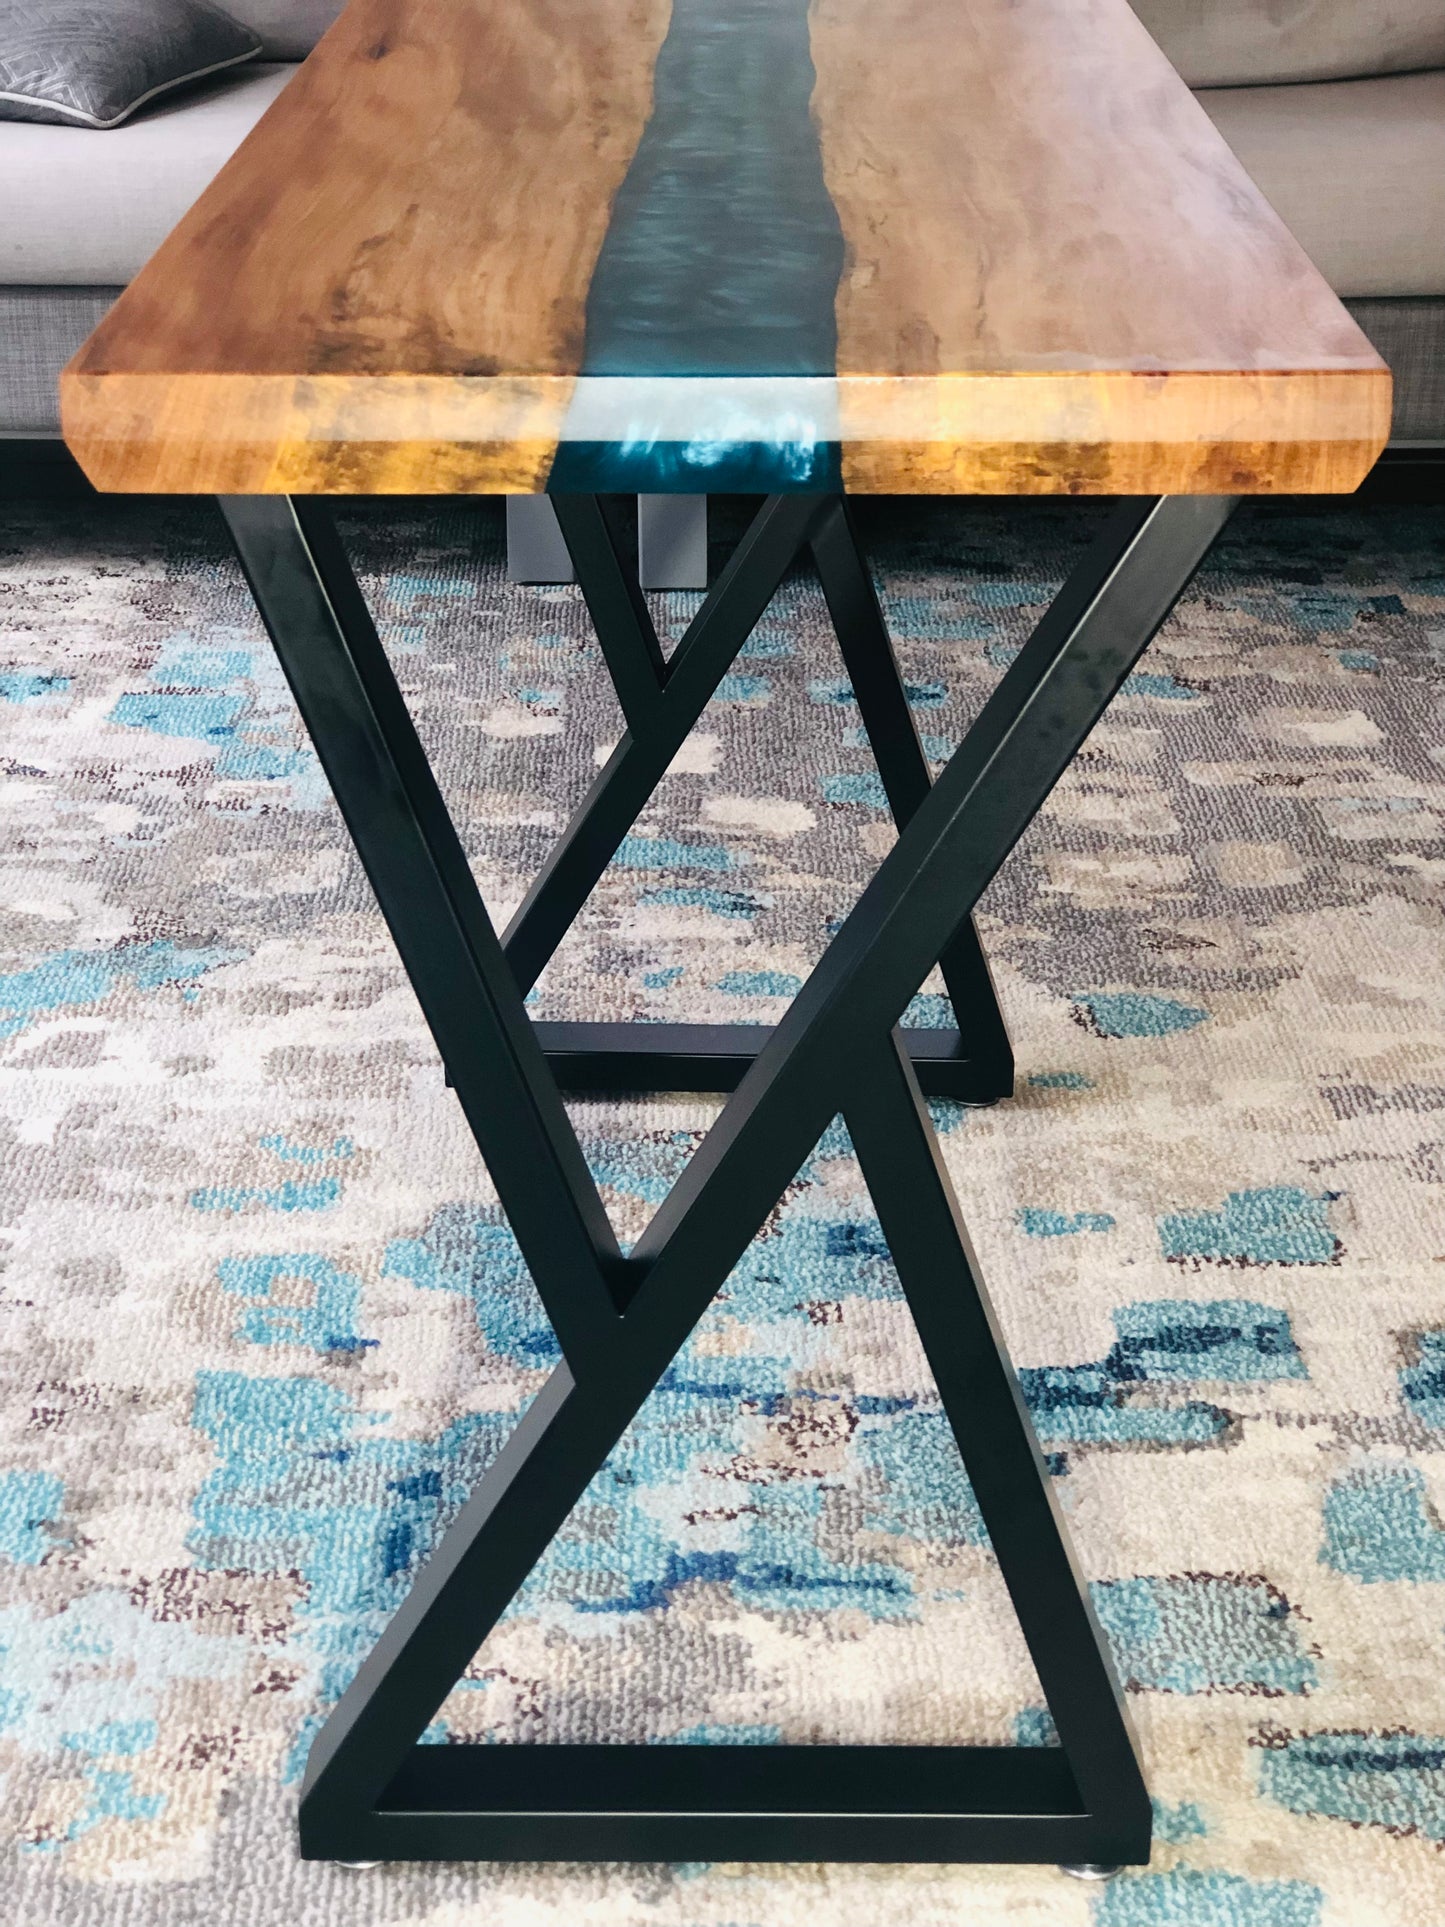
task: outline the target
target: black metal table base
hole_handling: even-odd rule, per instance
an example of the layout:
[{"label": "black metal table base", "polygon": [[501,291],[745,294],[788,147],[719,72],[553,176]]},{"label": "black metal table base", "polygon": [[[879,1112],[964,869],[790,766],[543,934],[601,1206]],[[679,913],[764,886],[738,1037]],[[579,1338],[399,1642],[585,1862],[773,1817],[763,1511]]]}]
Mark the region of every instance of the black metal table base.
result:
[{"label": "black metal table base", "polygon": [[[1148,1858],[1151,1812],[1126,1709],[987,1297],[927,1111],[925,1088],[985,1101],[1011,1088],[1013,1059],[971,919],[972,908],[1160,624],[1234,505],[1221,497],[1122,501],[936,781],[931,784],[870,580],[841,498],[777,496],[764,505],[682,642],[666,662],[603,501],[559,496],[557,509],[629,729],[499,941],[325,507],[316,499],[232,498],[221,505],[276,650],[564,1354],[314,1741],[300,1800],[301,1852],[315,1858],[1012,1860],[1114,1865]],[[1059,1737],[1055,1748],[418,1746],[417,1740],[835,1116],[844,1117]],[[802,547],[810,546],[900,836],[777,1027],[725,1036],[705,1028],[532,1025],[522,1002]],[[560,1088],[730,1090],[719,1117],[637,1243],[623,1256],[563,1105]],[[899,1032],[900,1015],[935,964],[941,968],[960,1032]]]}]

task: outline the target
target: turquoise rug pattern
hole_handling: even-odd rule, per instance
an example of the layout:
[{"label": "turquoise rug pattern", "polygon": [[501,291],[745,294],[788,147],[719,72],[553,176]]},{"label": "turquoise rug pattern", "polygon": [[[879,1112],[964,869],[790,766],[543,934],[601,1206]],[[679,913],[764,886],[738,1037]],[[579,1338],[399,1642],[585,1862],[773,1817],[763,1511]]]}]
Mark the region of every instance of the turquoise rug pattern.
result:
[{"label": "turquoise rug pattern", "polygon": [[[215,520],[202,504],[21,509],[0,530],[0,1770],[6,1927],[466,1927],[870,1926],[905,1909],[917,1927],[1435,1927],[1445,1919],[1445,535],[1438,510],[1282,505],[1245,508],[982,905],[980,923],[1020,1059],[1017,1097],[989,1111],[935,1105],[943,1146],[1142,1737],[1158,1822],[1154,1864],[1093,1890],[1043,1868],[399,1866],[362,1874],[296,1860],[293,1803],[309,1739],[556,1358],[554,1342]],[[429,1740],[1052,1742],[1052,1729],[847,1140],[835,1124],[427,1735]],[[531,1000],[538,1016],[768,1022],[784,1009],[893,837],[816,584],[790,577]],[[496,921],[504,921],[622,727],[577,593],[506,584],[497,503],[359,507],[343,527]],[[927,754],[944,760],[1098,521],[1087,504],[869,505],[866,533]],[[713,1101],[679,1097],[572,1107],[619,1236],[634,1239],[709,1125]],[[656,599],[675,638],[698,598]],[[947,1020],[936,980],[909,1019]]]}]

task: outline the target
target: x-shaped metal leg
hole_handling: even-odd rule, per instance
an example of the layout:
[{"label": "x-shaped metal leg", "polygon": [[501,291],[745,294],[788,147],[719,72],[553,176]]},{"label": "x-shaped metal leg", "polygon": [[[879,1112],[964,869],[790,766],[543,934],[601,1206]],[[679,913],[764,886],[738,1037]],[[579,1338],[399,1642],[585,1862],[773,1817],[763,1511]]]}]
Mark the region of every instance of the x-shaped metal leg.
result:
[{"label": "x-shaped metal leg", "polygon": [[[553,499],[627,724],[627,731],[541,870],[503,938],[504,949],[524,992],[534,983],[734,661],[800,549],[810,546],[892,813],[901,828],[931,784],[928,766],[871,582],[842,497],[777,496],[767,500],[670,660],[665,661],[634,570],[626,562],[613,510],[606,498],[562,495]],[[758,1026],[541,1022],[538,1033],[564,1091],[732,1090],[769,1034]],[[909,1048],[928,1094],[986,1103],[1011,1094],[1014,1059],[985,958],[969,916],[940,962],[960,1028],[909,1028]]]},{"label": "x-shaped metal leg", "polygon": [[[934,785],[918,788],[897,842],[636,1245],[622,1257],[521,996],[524,987],[492,929],[393,676],[324,507],[317,501],[235,497],[221,504],[265,621],[564,1354],[313,1744],[301,1803],[302,1852],[326,1858],[738,1858],[1141,1861],[1149,1854],[1150,1809],[1127,1716],[966,1236],[898,1018],[935,961],[951,954],[973,906],[1163,619],[1234,505],[1222,497],[1122,501]],[[837,1113],[844,1116],[1056,1726],[1057,1748],[417,1746],[415,1742]],[[714,596],[756,620],[803,535],[815,541],[836,620],[848,590],[828,545],[836,510],[817,501],[773,510]],[[634,665],[618,677],[625,705],[658,702]]]}]

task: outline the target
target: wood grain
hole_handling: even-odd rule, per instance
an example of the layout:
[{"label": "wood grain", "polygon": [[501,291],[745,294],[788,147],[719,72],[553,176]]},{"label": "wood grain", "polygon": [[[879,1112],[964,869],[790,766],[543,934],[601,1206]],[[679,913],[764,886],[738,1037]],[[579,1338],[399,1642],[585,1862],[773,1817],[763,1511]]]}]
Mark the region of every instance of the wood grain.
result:
[{"label": "wood grain", "polygon": [[916,488],[922,491],[1228,492],[1354,488],[1389,433],[1390,380],[1384,366],[1123,0],[888,0],[890,31],[881,35],[860,0],[813,0],[812,46],[825,178],[842,224],[847,258],[836,298],[844,479],[850,489]]},{"label": "wood grain", "polygon": [[1069,373],[839,379],[843,482],[850,492],[965,494],[1216,494],[1350,492],[1362,481],[1389,436],[1391,376],[1372,352],[1366,365],[1351,369],[1154,373],[1102,369]]},{"label": "wood grain", "polygon": [[[844,265],[823,294],[836,315],[836,374],[770,382],[768,410],[747,412],[750,446],[797,441],[801,423],[830,422],[848,488],[862,492],[1257,492],[1354,488],[1389,432],[1390,376],[1122,0],[811,0],[812,122]],[[666,0],[355,0],[266,117],[87,343],[61,379],[66,440],[102,489],[236,492],[461,492],[545,487],[560,440],[581,443],[600,406],[572,406],[605,300],[587,301],[612,216],[652,112],[656,60],[673,15]],[[836,274],[836,253],[803,247],[821,217],[784,185],[749,214],[759,258],[780,273]],[[666,365],[628,392],[627,449],[678,448],[713,434],[664,398],[687,332],[685,310]],[[704,378],[754,366],[718,329],[730,295],[712,276],[697,330]],[[729,139],[714,66],[698,89],[696,141]],[[689,144],[686,60],[668,96],[670,139]],[[668,300],[687,299],[674,257]]]},{"label": "wood grain", "polygon": [[[665,0],[353,0],[291,83],[78,354],[61,381],[66,439],[96,484],[109,489],[355,492],[539,487],[544,478],[582,354],[586,295],[613,202],[651,110],[653,68],[671,11]],[[466,434],[494,399],[511,415],[518,377],[535,378],[535,433],[505,445]],[[380,390],[392,421],[414,399],[418,420],[377,446],[353,434],[352,401],[365,419]]]}]

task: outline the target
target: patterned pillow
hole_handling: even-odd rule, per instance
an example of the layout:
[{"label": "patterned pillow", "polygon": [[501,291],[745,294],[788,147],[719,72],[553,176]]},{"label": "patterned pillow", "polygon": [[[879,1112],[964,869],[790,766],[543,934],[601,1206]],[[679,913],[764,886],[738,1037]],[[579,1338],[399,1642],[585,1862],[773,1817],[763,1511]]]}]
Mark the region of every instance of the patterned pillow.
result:
[{"label": "patterned pillow", "polygon": [[263,45],[262,58],[269,61],[300,61],[310,53],[324,33],[342,12],[346,0],[230,0],[228,11],[259,34]]},{"label": "patterned pillow", "polygon": [[0,118],[94,128],[115,128],[148,101],[172,89],[255,57],[262,47],[256,34],[204,0],[0,0]]}]

